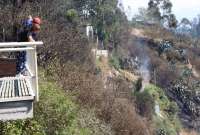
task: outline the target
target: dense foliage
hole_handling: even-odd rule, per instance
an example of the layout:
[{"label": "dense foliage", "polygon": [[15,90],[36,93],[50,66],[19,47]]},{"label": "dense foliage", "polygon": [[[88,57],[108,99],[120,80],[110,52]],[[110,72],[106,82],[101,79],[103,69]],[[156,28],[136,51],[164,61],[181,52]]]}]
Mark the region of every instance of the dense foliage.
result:
[{"label": "dense foliage", "polygon": [[65,93],[60,86],[56,85],[54,81],[49,79],[45,77],[44,73],[40,73],[40,85],[39,83],[40,90],[40,102],[36,103],[34,109],[34,118],[32,119],[22,120],[3,122],[0,123],[1,128],[0,133],[3,135],[14,135],[12,134],[19,135],[91,135],[95,134],[102,135],[111,135],[112,133],[110,126],[104,123],[96,117],[95,112],[91,109],[86,109],[82,108],[76,103],[72,100],[73,98],[72,96]]}]

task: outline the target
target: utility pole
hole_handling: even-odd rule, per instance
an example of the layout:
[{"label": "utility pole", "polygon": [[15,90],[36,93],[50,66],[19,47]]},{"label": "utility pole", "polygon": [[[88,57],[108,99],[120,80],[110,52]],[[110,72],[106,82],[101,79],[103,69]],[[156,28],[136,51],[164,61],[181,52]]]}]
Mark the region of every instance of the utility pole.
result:
[{"label": "utility pole", "polygon": [[13,35],[12,33],[13,38],[11,39],[17,40],[17,33],[18,29],[16,25],[16,18],[17,14],[16,14],[18,9],[22,7],[23,3],[27,0],[12,0],[13,6],[12,21],[12,31]]},{"label": "utility pole", "polygon": [[154,69],[154,82],[156,86],[157,84],[157,80],[156,73],[156,69]]},{"label": "utility pole", "polygon": [[3,42],[5,42],[5,28],[4,27],[2,28],[3,34]]},{"label": "utility pole", "polygon": [[19,0],[12,0],[13,5],[12,6],[12,11],[13,9],[12,14],[12,22],[11,20],[12,24],[12,40],[16,40],[16,30],[17,32],[15,25],[16,11],[17,3],[18,5]]}]

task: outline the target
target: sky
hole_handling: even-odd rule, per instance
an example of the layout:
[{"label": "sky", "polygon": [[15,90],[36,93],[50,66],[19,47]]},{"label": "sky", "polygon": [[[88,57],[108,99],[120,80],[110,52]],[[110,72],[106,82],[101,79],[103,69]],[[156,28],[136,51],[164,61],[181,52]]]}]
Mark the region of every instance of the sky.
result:
[{"label": "sky", "polygon": [[[200,14],[200,0],[171,0],[171,1],[173,5],[172,10],[173,12],[176,16],[179,21],[183,18],[185,17],[191,20],[199,14]],[[148,5],[148,1],[150,0],[119,0],[123,3],[126,13],[127,14],[129,19],[130,19],[138,12],[138,8],[143,7],[147,7]],[[131,8],[128,8],[129,7]]]}]

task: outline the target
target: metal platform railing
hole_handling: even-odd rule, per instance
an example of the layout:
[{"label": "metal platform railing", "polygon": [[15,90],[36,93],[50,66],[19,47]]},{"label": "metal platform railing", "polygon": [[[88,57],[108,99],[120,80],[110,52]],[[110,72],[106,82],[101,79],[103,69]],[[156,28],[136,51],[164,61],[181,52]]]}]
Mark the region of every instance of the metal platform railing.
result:
[{"label": "metal platform railing", "polygon": [[17,52],[26,51],[26,68],[29,74],[17,76],[11,76],[13,77],[8,76],[0,78],[0,102],[3,102],[5,99],[5,102],[17,100],[23,99],[22,100],[26,99],[25,97],[30,100],[30,96],[34,97],[35,102],[36,101],[39,101],[38,79],[37,55],[37,49],[36,51],[37,46],[43,45],[43,42],[11,42],[7,43],[0,43],[0,53],[7,52]]}]

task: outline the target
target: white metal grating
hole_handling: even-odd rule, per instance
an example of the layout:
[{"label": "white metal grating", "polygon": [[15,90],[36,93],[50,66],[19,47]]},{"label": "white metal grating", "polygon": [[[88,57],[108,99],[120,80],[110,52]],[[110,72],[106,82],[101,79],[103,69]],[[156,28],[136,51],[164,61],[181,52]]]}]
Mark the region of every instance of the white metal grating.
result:
[{"label": "white metal grating", "polygon": [[5,79],[0,81],[0,99],[7,98],[13,98],[20,97],[33,96],[29,85],[26,79],[27,78],[16,78],[12,77],[14,78],[5,78]]}]

